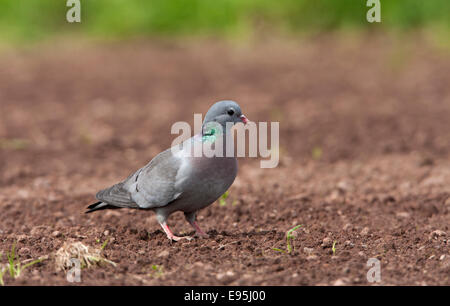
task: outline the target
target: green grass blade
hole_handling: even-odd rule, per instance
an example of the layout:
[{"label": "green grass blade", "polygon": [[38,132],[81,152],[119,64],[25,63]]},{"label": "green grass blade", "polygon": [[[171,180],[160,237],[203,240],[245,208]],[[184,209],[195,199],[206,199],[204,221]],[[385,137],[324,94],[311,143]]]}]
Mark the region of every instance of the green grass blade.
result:
[{"label": "green grass blade", "polygon": [[287,232],[287,236],[290,238],[294,238],[291,236],[292,232],[293,232],[302,226],[304,225],[301,224],[299,225],[298,225],[291,229]]},{"label": "green grass blade", "polygon": [[226,204],[226,199],[227,199],[229,194],[227,190],[219,199],[219,205],[221,206],[225,206]]},{"label": "green grass blade", "polygon": [[33,265],[43,261],[45,259],[37,259],[33,261],[22,266],[21,269],[22,270],[24,270],[29,267]]},{"label": "green grass blade", "polygon": [[285,253],[286,255],[286,251],[278,248],[272,248],[272,250],[279,252]]},{"label": "green grass blade", "polygon": [[12,248],[10,254],[8,254],[9,268],[10,276],[14,278],[15,278],[16,273],[15,266],[15,250],[16,242],[14,242],[12,246]]},{"label": "green grass blade", "polygon": [[104,250],[108,243],[109,239],[106,239],[102,245],[101,248],[101,250]]},{"label": "green grass blade", "polygon": [[288,253],[291,253],[293,250],[293,248],[291,244],[291,240],[295,238],[296,237],[292,236],[292,233],[302,226],[304,226],[300,224],[289,230],[286,234],[286,240]]}]

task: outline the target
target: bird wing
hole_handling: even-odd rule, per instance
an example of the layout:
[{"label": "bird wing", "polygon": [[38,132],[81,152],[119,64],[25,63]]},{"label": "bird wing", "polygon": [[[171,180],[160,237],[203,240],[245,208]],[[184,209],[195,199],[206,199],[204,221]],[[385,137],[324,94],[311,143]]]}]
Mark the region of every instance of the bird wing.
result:
[{"label": "bird wing", "polygon": [[179,178],[177,175],[183,163],[182,159],[172,154],[171,149],[167,149],[156,156],[145,166],[132,174],[125,180],[106,189],[99,191],[95,197],[100,201],[118,207],[142,208],[146,209],[160,207],[164,206],[177,199],[181,196],[182,192],[179,183],[186,179],[186,174]]},{"label": "bird wing", "polygon": [[159,154],[154,158],[144,167],[137,171],[134,175],[129,178],[127,183],[125,184],[130,193],[132,198],[140,208],[150,208],[161,207],[166,205],[180,197],[183,191],[178,188],[178,183],[179,179],[177,175],[183,163],[182,159],[172,154],[171,149],[167,149]]}]

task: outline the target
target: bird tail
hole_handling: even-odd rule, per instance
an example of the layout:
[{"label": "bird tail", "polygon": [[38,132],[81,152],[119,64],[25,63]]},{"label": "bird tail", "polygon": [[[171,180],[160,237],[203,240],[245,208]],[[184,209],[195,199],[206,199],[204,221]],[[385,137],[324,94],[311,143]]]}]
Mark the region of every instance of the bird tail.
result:
[{"label": "bird tail", "polygon": [[98,210],[109,209],[117,209],[121,207],[114,206],[100,201],[95,203],[94,203],[88,206],[87,208],[88,210],[84,213],[90,213]]}]

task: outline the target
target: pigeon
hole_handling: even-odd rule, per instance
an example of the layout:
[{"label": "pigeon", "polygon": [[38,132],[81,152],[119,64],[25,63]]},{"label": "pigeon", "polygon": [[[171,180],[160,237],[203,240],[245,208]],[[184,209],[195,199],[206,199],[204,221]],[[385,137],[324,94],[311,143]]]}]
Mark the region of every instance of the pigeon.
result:
[{"label": "pigeon", "polygon": [[201,132],[188,139],[181,144],[168,149],[158,154],[145,166],[132,174],[124,180],[110,187],[100,191],[96,195],[97,202],[89,206],[86,213],[107,209],[126,208],[152,210],[156,213],[157,220],[163,229],[169,240],[177,241],[184,238],[189,239],[193,237],[180,237],[174,235],[167,224],[168,216],[177,211],[182,211],[186,219],[195,230],[195,234],[200,237],[209,237],[197,224],[196,215],[199,210],[212,204],[225,193],[235,180],[238,166],[236,157],[230,157],[225,154],[216,154],[210,157],[205,154],[196,155],[193,149],[198,144],[208,144],[212,149],[216,148],[220,152],[220,144],[225,153],[227,136],[231,134],[231,127],[237,123],[247,124],[248,120],[242,113],[240,106],[235,102],[230,100],[218,101],[210,107],[204,119]]}]

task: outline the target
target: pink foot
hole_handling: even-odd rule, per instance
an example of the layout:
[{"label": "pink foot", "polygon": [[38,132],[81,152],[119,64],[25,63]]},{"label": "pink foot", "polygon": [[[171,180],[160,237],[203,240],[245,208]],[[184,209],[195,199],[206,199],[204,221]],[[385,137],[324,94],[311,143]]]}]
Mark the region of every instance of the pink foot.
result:
[{"label": "pink foot", "polygon": [[181,236],[175,236],[170,229],[166,223],[161,224],[161,225],[166,234],[168,239],[171,241],[178,241],[182,239],[185,239],[189,241],[193,239],[193,238],[189,236],[185,236],[179,237]]}]

